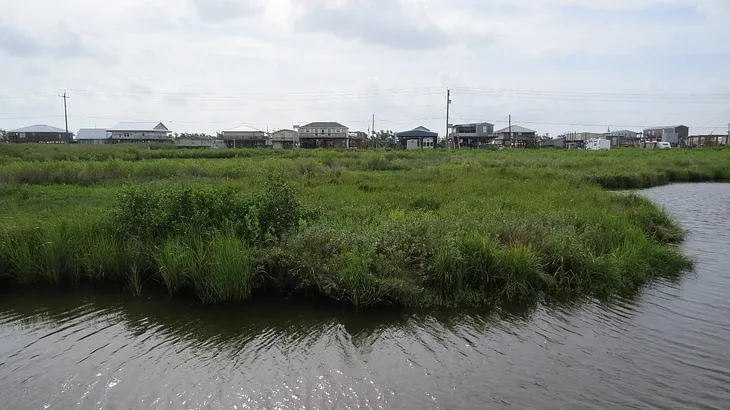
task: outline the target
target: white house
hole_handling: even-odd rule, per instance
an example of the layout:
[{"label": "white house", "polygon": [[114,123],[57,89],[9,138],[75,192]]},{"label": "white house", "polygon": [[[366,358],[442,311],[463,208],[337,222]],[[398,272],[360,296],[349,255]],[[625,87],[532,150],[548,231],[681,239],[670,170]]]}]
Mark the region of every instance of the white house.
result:
[{"label": "white house", "polygon": [[163,142],[172,141],[172,133],[162,122],[122,122],[107,130],[107,134],[109,139],[115,142]]},{"label": "white house", "polygon": [[611,150],[611,140],[603,138],[593,138],[595,139],[590,139],[585,142],[585,150]]},{"label": "white house", "polygon": [[76,142],[80,144],[105,144],[108,140],[107,130],[98,128],[80,128],[75,137]]}]

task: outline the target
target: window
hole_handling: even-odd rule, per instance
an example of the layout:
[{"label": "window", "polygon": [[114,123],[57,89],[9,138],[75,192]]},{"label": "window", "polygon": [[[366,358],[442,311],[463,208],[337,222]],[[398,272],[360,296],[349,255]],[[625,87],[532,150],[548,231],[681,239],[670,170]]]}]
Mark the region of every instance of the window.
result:
[{"label": "window", "polygon": [[482,132],[484,133],[488,133],[488,128],[485,124],[482,128]]}]

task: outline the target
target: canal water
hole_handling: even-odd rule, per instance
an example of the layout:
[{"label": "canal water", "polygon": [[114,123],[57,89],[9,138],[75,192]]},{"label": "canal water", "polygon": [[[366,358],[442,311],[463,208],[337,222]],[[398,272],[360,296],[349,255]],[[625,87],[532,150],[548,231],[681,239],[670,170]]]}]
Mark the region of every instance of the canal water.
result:
[{"label": "canal water", "polygon": [[528,408],[551,409],[582,408],[609,409],[728,409],[730,402],[730,184],[672,185],[645,191],[646,195],[665,206],[691,232],[682,249],[697,259],[697,270],[675,281],[657,280],[632,298],[542,306],[511,314],[467,313],[433,315],[395,314],[361,315],[281,304],[262,307],[208,307],[100,293],[0,295],[0,408],[5,409],[168,409],[301,409],[427,409]]}]

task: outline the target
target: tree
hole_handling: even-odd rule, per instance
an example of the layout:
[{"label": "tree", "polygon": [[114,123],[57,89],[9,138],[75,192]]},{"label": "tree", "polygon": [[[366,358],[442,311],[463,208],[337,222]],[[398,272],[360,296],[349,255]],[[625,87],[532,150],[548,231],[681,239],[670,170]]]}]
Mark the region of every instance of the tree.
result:
[{"label": "tree", "polygon": [[6,141],[8,137],[7,135],[7,131],[4,129],[0,129],[0,141]]},{"label": "tree", "polygon": [[203,133],[188,133],[182,132],[184,133],[175,133],[174,138],[175,136],[175,139],[182,138],[186,138],[205,139],[211,139],[214,137],[213,136]]},{"label": "tree", "polygon": [[396,144],[396,133],[391,130],[381,130],[377,132],[374,132],[369,141],[369,146],[377,148],[381,148],[394,147]]}]

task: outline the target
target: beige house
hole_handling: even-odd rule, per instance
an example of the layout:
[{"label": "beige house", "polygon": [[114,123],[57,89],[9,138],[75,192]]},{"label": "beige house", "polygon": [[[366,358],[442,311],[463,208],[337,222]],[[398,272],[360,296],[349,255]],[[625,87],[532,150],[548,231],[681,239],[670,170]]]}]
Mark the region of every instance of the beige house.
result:
[{"label": "beige house", "polygon": [[299,127],[299,139],[301,148],[349,148],[348,128],[340,123],[334,122],[313,122]]},{"label": "beige house", "polygon": [[294,130],[288,129],[282,129],[271,133],[272,148],[277,149],[288,149],[293,148],[298,145],[299,139],[298,132]]}]

